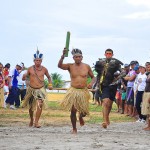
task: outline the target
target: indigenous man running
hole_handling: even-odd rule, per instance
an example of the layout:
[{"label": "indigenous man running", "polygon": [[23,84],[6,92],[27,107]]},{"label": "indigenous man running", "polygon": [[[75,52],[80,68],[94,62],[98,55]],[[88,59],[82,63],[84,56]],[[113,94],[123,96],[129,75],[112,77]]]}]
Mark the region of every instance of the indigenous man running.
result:
[{"label": "indigenous man running", "polygon": [[111,110],[113,102],[115,98],[117,87],[118,86],[112,83],[115,83],[115,75],[114,73],[119,70],[120,72],[121,70],[121,66],[123,63],[118,60],[114,58],[112,58],[113,56],[113,50],[111,49],[106,49],[105,52],[105,57],[107,58],[103,58],[99,59],[100,60],[96,62],[95,69],[96,70],[98,74],[97,76],[100,90],[101,96],[103,103],[103,120],[104,122],[102,124],[103,128],[107,128],[107,127],[110,123],[109,118],[109,114]]},{"label": "indigenous man running", "polygon": [[[89,114],[89,101],[90,95],[88,89],[89,88],[91,88],[93,83],[94,83],[94,76],[92,71],[89,65],[82,63],[82,57],[83,59],[82,52],[82,51],[78,49],[73,49],[72,52],[74,63],[71,63],[63,64],[64,57],[66,52],[66,49],[64,49],[60,61],[59,59],[58,67],[64,70],[68,70],[70,74],[71,82],[71,86],[67,92],[65,96],[63,102],[62,100],[61,106],[65,109],[71,111],[71,115],[70,116],[73,129],[72,133],[75,134],[77,133],[76,122],[77,118],[76,117],[76,113],[79,112],[79,121],[81,126],[85,125],[84,124],[84,122],[83,117],[84,117]],[[88,86],[87,83],[87,79],[89,75],[92,79],[91,83]]]},{"label": "indigenous man running", "polygon": [[[40,54],[38,50],[37,51],[35,55],[34,53],[34,65],[28,68],[27,73],[23,75],[23,80],[25,80],[27,76],[29,79],[29,85],[27,88],[27,92],[23,101],[22,107],[24,107],[28,106],[29,108],[30,121],[29,125],[30,127],[34,125],[34,127],[39,128],[41,127],[38,122],[39,122],[40,117],[42,112],[42,108],[45,107],[46,107],[46,91],[44,87],[44,76],[45,74],[48,79],[48,83],[49,81],[48,87],[51,91],[52,87],[52,83],[51,78],[49,74],[47,69],[43,66],[41,65],[43,56],[43,54]],[[34,118],[34,112],[36,109],[35,116],[35,121]]]}]

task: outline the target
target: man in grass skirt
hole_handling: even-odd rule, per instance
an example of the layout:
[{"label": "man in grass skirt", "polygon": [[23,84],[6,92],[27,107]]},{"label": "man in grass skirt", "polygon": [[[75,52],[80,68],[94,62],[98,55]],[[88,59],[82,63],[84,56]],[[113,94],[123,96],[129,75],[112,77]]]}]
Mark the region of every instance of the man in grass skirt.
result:
[{"label": "man in grass skirt", "polygon": [[[91,88],[94,82],[94,76],[90,66],[82,62],[83,57],[82,55],[82,51],[78,49],[73,49],[72,52],[74,63],[71,63],[63,64],[64,57],[66,52],[66,49],[64,49],[60,61],[59,59],[58,67],[64,70],[68,70],[70,74],[71,80],[71,86],[67,92],[61,104],[62,108],[63,108],[66,110],[72,111],[70,116],[73,129],[72,133],[75,134],[77,133],[76,123],[77,117],[76,118],[76,113],[79,112],[79,121],[81,126],[85,125],[84,124],[84,122],[83,117],[84,117],[89,114],[89,103],[90,95],[88,89],[89,88]],[[89,75],[92,79],[91,83],[88,86],[87,83],[87,78]]]}]

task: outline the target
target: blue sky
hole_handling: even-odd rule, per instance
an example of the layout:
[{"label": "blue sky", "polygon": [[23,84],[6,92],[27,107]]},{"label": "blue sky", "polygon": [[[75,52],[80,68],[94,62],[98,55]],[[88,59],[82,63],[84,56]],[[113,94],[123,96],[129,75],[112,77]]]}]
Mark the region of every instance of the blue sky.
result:
[{"label": "blue sky", "polygon": [[[1,58],[0,61],[5,65],[8,61],[13,69],[18,62],[24,62],[26,67],[33,65],[33,54],[35,53],[38,45],[39,50],[44,54],[43,65],[48,68],[50,74],[56,72],[62,75],[64,80],[69,80],[69,73],[56,67],[65,45],[66,35],[67,31],[71,31],[70,48],[70,52],[72,48],[78,48],[82,50],[83,54],[83,62],[87,63],[92,67],[95,62],[99,58],[103,58],[105,49],[110,48],[114,49],[114,57],[119,59],[126,63],[130,63],[131,60],[138,60],[140,64],[150,61],[150,46],[149,42],[150,30],[150,0],[75,0],[13,0],[0,0],[0,20],[1,24],[0,33],[0,54]],[[69,57],[65,58],[64,63],[73,62],[71,53],[69,53]]]}]

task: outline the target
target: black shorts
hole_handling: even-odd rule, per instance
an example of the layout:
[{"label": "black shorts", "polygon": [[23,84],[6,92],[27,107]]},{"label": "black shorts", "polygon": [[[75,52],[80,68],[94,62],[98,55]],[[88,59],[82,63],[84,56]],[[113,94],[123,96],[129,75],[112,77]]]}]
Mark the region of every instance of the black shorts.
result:
[{"label": "black shorts", "polygon": [[102,99],[108,98],[112,101],[116,100],[115,99],[116,92],[117,90],[117,86],[115,85],[111,86],[103,86],[102,89]]}]

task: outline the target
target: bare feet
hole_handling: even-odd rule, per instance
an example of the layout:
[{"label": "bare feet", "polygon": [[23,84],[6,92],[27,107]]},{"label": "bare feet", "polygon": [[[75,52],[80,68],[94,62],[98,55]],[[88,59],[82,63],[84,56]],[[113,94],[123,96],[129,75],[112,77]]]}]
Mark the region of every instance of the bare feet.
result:
[{"label": "bare feet", "polygon": [[83,117],[87,116],[86,115],[86,114],[81,113],[79,117],[80,126],[84,126],[85,122],[84,123]]},{"label": "bare feet", "polygon": [[80,126],[84,126],[85,123],[82,117],[79,117]]},{"label": "bare feet", "polygon": [[150,127],[147,127],[142,130],[149,131],[150,131]]},{"label": "bare feet", "polygon": [[30,127],[34,126],[33,125],[33,121],[30,121],[29,126]]},{"label": "bare feet", "polygon": [[41,127],[38,123],[36,124],[35,122],[34,127],[36,128],[40,128]]},{"label": "bare feet", "polygon": [[110,122],[105,123],[107,122],[103,122],[102,125],[102,127],[106,129],[107,127],[110,123]]},{"label": "bare feet", "polygon": [[73,129],[72,132],[72,134],[77,134],[77,129]]},{"label": "bare feet", "polygon": [[103,122],[102,125],[102,127],[106,129],[107,127],[107,123]]}]

